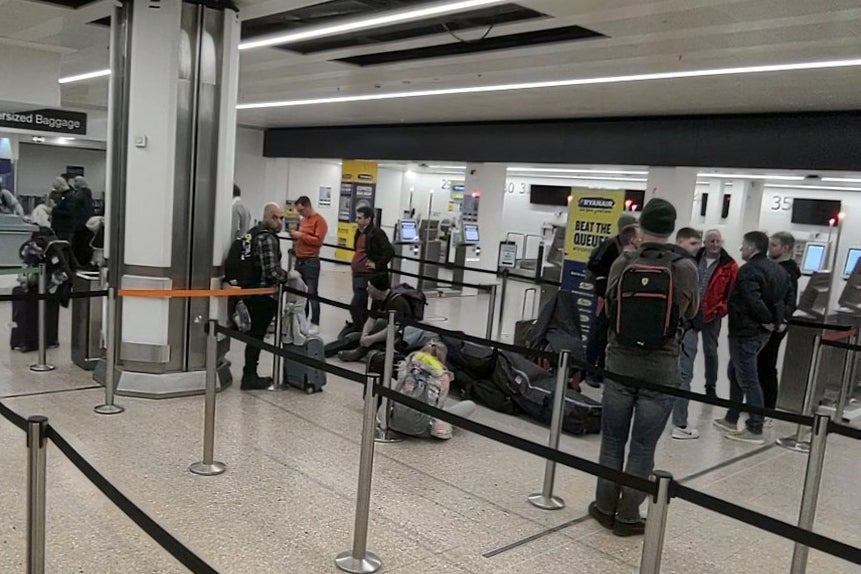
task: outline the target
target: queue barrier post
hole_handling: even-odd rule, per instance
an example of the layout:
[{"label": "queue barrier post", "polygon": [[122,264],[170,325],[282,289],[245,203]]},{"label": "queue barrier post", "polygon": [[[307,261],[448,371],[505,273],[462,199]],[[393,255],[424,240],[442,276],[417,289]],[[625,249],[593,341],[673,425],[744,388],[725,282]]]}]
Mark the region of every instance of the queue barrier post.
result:
[{"label": "queue barrier post", "polygon": [[[396,311],[388,311],[388,319],[386,337],[386,345],[384,359],[383,380],[382,385],[390,389],[393,371],[394,351],[396,324]],[[382,443],[402,442],[402,439],[393,435],[388,428],[388,422],[391,406],[391,401],[386,396],[383,400],[382,416],[378,418],[375,434],[375,442]]]},{"label": "queue barrier post", "polygon": [[[831,417],[819,411],[814,416],[810,446],[798,522],[798,527],[809,531],[813,530],[827,442],[828,424]],[[791,566],[790,574],[804,574],[806,571],[809,547],[795,542]]]},{"label": "queue barrier post", "polygon": [[490,285],[490,293],[487,316],[486,339],[492,340],[493,328],[497,295],[497,284]]},{"label": "queue barrier post", "polygon": [[226,469],[226,464],[214,460],[214,440],[216,397],[216,387],[217,375],[216,371],[217,351],[217,336],[216,329],[217,321],[209,320],[208,325],[206,355],[205,396],[203,460],[189,466],[189,471],[195,474],[203,476],[210,476],[222,474]]},{"label": "queue barrier post", "polygon": [[[277,302],[275,320],[274,345],[280,348],[283,338],[283,331],[284,293],[283,284],[279,283],[276,294]],[[272,384],[266,389],[270,391],[278,391],[286,389],[282,386],[283,370],[283,358],[278,354],[273,354],[273,361]]]},{"label": "queue barrier post", "polygon": [[28,574],[45,574],[45,529],[46,507],[46,446],[47,438],[46,434],[48,422],[47,417],[36,415],[28,418],[27,436],[28,458],[27,483],[27,570]]},{"label": "queue barrier post", "polygon": [[[566,390],[570,352],[566,350],[560,354],[557,369],[556,381],[553,398],[553,408],[550,428],[549,449],[558,450],[562,426],[564,405]],[[545,473],[542,491],[529,496],[528,501],[536,507],[547,510],[557,510],[566,507],[563,499],[553,494],[555,478],[556,462],[548,459],[545,466]]]},{"label": "queue barrier post", "polygon": [[30,366],[30,370],[34,372],[47,372],[55,370],[55,366],[47,363],[46,350],[46,322],[47,302],[44,298],[47,292],[47,267],[45,263],[40,263],[38,267],[38,292],[41,297],[38,302],[38,362]]},{"label": "queue barrier post", "polygon": [[844,361],[844,367],[841,382],[841,388],[837,403],[835,407],[834,422],[838,424],[842,424],[846,404],[849,399],[849,394],[854,382],[854,375],[856,360],[856,351],[852,349],[846,349],[846,355]]},{"label": "queue barrier post", "polygon": [[[816,382],[818,378],[821,362],[822,331],[819,331],[814,338],[811,367],[809,372],[804,396],[802,404],[801,415],[808,415],[811,411]],[[805,426],[799,423],[795,434],[790,436],[777,439],[776,443],[780,446],[788,450],[801,453],[807,453],[810,449],[810,444]]]},{"label": "queue barrier post", "polygon": [[500,296],[499,314],[498,316],[497,337],[498,341],[502,339],[503,322],[504,313],[509,275],[509,271],[507,268],[502,271],[502,282]]},{"label": "queue barrier post", "polygon": [[368,373],[365,384],[364,409],[356,509],[353,544],[352,549],[341,553],[335,559],[335,564],[340,570],[353,574],[371,574],[382,568],[382,561],[374,553],[367,551],[367,543],[374,450],[374,440],[376,409],[375,387],[379,382],[379,374]]},{"label": "queue barrier post", "polygon": [[117,304],[115,287],[108,287],[108,293],[105,322],[106,332],[105,382],[105,403],[94,408],[95,413],[106,415],[117,414],[124,412],[124,408],[114,403],[115,381],[116,333],[116,320],[115,322]]},{"label": "queue barrier post", "polygon": [[649,499],[648,511],[639,574],[659,574],[661,565],[669,502],[669,491],[673,478],[670,473],[660,470],[655,470],[650,478],[653,482],[657,482],[657,494]]}]

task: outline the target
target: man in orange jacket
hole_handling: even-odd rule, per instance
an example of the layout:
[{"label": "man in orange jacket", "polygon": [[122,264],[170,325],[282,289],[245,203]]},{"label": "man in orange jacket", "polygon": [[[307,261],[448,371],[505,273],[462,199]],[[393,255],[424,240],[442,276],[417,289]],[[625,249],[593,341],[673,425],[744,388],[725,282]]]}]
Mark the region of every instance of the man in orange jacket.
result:
[{"label": "man in orange jacket", "polygon": [[[321,263],[319,258],[320,254],[320,249],[325,239],[328,228],[325,219],[313,209],[310,199],[306,196],[301,196],[296,200],[295,207],[301,218],[298,229],[290,232],[291,237],[294,241],[294,252],[296,259],[295,268],[300,274],[307,287],[308,294],[316,296],[318,291]],[[319,334],[320,308],[319,301],[309,298],[307,303],[310,307],[311,314],[310,321],[311,325],[310,334]]]}]

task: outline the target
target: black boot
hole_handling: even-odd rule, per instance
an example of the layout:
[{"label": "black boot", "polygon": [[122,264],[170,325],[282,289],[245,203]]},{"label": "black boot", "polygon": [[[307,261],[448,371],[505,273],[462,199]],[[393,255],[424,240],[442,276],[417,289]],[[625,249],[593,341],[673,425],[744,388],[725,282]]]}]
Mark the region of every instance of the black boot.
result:
[{"label": "black boot", "polygon": [[240,389],[243,390],[260,390],[267,389],[272,383],[272,377],[260,377],[255,373],[243,373]]}]

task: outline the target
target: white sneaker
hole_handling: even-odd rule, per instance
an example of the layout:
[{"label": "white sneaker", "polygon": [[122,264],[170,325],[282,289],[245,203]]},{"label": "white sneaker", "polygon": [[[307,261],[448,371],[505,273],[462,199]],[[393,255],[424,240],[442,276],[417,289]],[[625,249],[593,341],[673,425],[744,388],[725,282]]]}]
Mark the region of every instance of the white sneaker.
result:
[{"label": "white sneaker", "polygon": [[319,335],[320,331],[319,326],[314,324],[309,325],[308,334],[314,336]]},{"label": "white sneaker", "polygon": [[678,427],[674,427],[672,433],[672,439],[684,440],[699,439],[700,433],[696,429],[687,427],[686,428]]},{"label": "white sneaker", "polygon": [[713,425],[719,429],[725,432],[737,432],[737,423],[732,423],[723,418],[713,420]]},{"label": "white sneaker", "polygon": [[762,445],[765,441],[762,434],[755,434],[745,427],[745,429],[738,431],[726,433],[724,437],[731,440],[753,444]]},{"label": "white sneaker", "polygon": [[765,418],[764,421],[763,426],[768,428],[772,428],[774,425],[774,419],[769,418]]}]

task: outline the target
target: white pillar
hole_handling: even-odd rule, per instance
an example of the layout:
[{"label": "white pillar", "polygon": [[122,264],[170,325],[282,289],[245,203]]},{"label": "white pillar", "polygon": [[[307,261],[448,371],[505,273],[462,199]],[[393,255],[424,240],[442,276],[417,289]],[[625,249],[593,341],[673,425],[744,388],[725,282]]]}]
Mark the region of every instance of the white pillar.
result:
[{"label": "white pillar", "polygon": [[650,167],[647,181],[646,196],[646,202],[655,197],[659,197],[672,203],[677,211],[676,229],[690,225],[693,220],[694,198],[696,188],[697,168]]},{"label": "white pillar", "polygon": [[764,186],[764,182],[755,180],[753,181],[745,181],[740,185],[743,191],[741,199],[741,230],[743,234],[752,231],[760,230],[760,219]]},{"label": "white pillar", "polygon": [[496,262],[499,243],[504,240],[506,232],[501,226],[507,172],[505,165],[473,163],[468,163],[466,167],[465,189],[464,194],[480,193],[478,221],[480,230],[480,238],[481,254],[478,266],[483,269],[496,269]]}]

